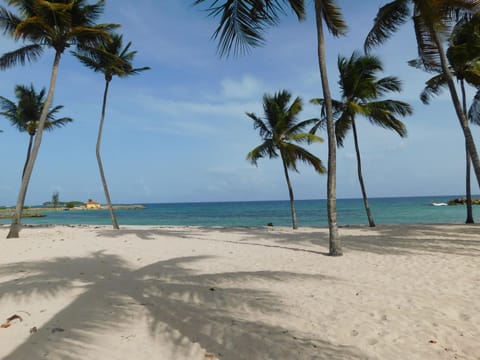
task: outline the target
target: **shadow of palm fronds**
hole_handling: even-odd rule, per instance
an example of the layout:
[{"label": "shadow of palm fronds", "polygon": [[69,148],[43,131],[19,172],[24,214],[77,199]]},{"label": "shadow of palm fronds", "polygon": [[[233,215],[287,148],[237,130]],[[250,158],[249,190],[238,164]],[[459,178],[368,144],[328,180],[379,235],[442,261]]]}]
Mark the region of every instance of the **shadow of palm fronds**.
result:
[{"label": "shadow of palm fronds", "polygon": [[[379,254],[404,255],[423,253],[438,253],[468,256],[478,256],[480,252],[480,234],[478,225],[452,224],[418,225],[380,225],[374,228],[370,228],[366,226],[349,226],[340,228],[340,237],[345,249]],[[260,227],[213,227],[209,228],[195,227],[188,228],[178,227],[159,227],[147,230],[123,230],[119,232],[101,231],[98,236],[107,237],[113,237],[132,234],[140,239],[149,240],[161,236],[170,236],[209,241],[215,241],[248,245],[327,255],[329,236],[326,228],[310,228],[306,231],[291,231],[287,228],[276,228],[272,229]],[[236,240],[232,240],[230,234],[235,234]],[[212,237],[214,233],[221,234]],[[209,234],[206,238],[204,234]]]},{"label": "shadow of palm fronds", "polygon": [[75,288],[78,293],[72,301],[46,321],[36,332],[4,358],[7,360],[30,359],[85,359],[86,354],[94,353],[109,359],[107,351],[102,345],[104,335],[113,336],[119,345],[129,332],[128,326],[142,321],[156,346],[166,347],[172,359],[201,359],[207,351],[222,359],[346,359],[363,357],[357,349],[333,344],[322,339],[321,334],[304,334],[288,326],[273,325],[267,318],[274,315],[281,317],[288,314],[281,302],[270,292],[248,288],[248,281],[252,279],[274,281],[299,280],[308,275],[288,272],[231,272],[208,274],[199,274],[188,268],[189,264],[209,259],[201,256],[175,258],[158,262],[136,269],[116,255],[97,252],[88,257],[74,258],[63,257],[47,261],[8,264],[0,267],[0,277],[9,279],[0,283],[0,299],[29,300],[33,298],[54,298]]}]

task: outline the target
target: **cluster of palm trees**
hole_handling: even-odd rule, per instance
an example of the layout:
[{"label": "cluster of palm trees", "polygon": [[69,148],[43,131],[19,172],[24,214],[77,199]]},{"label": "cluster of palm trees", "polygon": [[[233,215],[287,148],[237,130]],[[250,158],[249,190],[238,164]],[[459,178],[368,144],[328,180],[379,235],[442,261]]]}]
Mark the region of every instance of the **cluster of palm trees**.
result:
[{"label": "cluster of palm trees", "polygon": [[[403,24],[412,19],[414,26],[419,57],[413,63],[423,70],[437,73],[442,82],[427,83],[427,94],[435,94],[443,86],[448,87],[460,126],[464,135],[467,154],[472,163],[477,180],[480,186],[480,161],[470,129],[466,107],[461,104],[454,81],[454,75],[460,80],[467,78],[459,70],[478,68],[480,56],[478,49],[478,23],[480,16],[480,0],[392,0],[379,9],[365,41],[364,49],[367,54],[375,47],[382,44]],[[374,58],[362,57],[355,54],[349,59],[339,59],[339,70],[344,75],[358,66],[364,66],[371,75],[356,74],[353,78],[341,76],[342,98],[339,102],[332,100],[327,75],[325,37],[325,29],[335,37],[345,35],[347,27],[336,0],[314,0],[314,15],[316,20],[318,59],[323,98],[314,101],[322,105],[322,122],[327,130],[328,154],[327,206],[329,229],[329,254],[333,256],[342,255],[342,247],[338,232],[336,208],[336,152],[337,142],[341,145],[347,130],[351,128],[354,134],[360,180],[367,210],[366,193],[362,181],[361,166],[355,122],[355,115],[363,115],[373,122],[392,129],[401,136],[405,136],[405,129],[396,117],[411,114],[410,105],[396,101],[374,100],[381,93],[400,90],[398,79],[390,78],[376,80],[373,74],[382,68]],[[194,0],[194,5],[208,4],[207,8],[211,16],[220,18],[220,22],[213,35],[218,42],[220,56],[247,52],[250,48],[262,45],[265,41],[264,35],[267,29],[278,24],[281,15],[285,14],[286,7],[291,9],[299,20],[305,19],[308,3],[304,0]],[[452,50],[447,53],[444,48],[450,42]],[[375,225],[369,213],[369,225]],[[376,96],[365,95],[365,90]],[[475,86],[479,86],[479,82],[470,82]],[[366,62],[373,63],[370,69]],[[385,109],[391,114],[385,116]],[[363,88],[363,81],[368,85]],[[357,81],[361,79],[362,85]]]},{"label": "cluster of palm trees", "polygon": [[[360,55],[355,51],[349,59],[339,55],[338,66],[340,78],[341,100],[332,100],[337,145],[342,148],[349,129],[352,129],[357,161],[358,176],[369,225],[374,228],[375,224],[369,205],[362,172],[361,160],[356,121],[356,117],[360,115],[366,118],[376,125],[395,131],[401,136],[406,136],[406,127],[397,117],[410,115],[413,111],[410,105],[401,101],[382,98],[387,92],[401,92],[401,81],[395,77],[388,77],[378,78],[377,73],[383,71],[382,63],[377,57],[370,55]],[[264,115],[264,120],[251,113],[246,113],[254,122],[254,128],[259,130],[263,143],[251,151],[246,158],[256,165],[258,159],[263,157],[276,158],[280,155],[282,161],[290,199],[293,229],[297,229],[298,225],[294,202],[293,190],[287,169],[297,170],[296,161],[301,160],[313,166],[316,171],[321,174],[325,173],[325,169],[320,159],[302,147],[297,143],[310,143],[323,141],[323,139],[315,135],[319,128],[325,128],[326,120],[324,116],[320,119],[311,119],[297,122],[297,116],[302,109],[302,100],[298,96],[289,107],[291,95],[288,91],[284,90],[272,96],[266,94],[263,99]],[[325,114],[325,99],[316,98],[311,100],[312,103],[322,106],[322,114]]]},{"label": "cluster of palm trees", "polygon": [[121,35],[113,33],[120,25],[111,23],[99,24],[95,23],[104,11],[105,1],[100,0],[93,4],[85,0],[7,0],[8,7],[0,6],[0,27],[4,33],[17,41],[22,41],[24,45],[18,49],[4,54],[0,58],[0,69],[4,70],[19,64],[23,65],[38,60],[46,49],[53,49],[54,57],[47,96],[43,90],[37,95],[33,87],[28,88],[17,86],[16,91],[18,105],[2,97],[3,114],[15,124],[19,119],[19,112],[27,111],[23,106],[25,97],[17,90],[31,92],[31,99],[34,99],[36,108],[29,119],[25,119],[30,127],[24,129],[30,134],[33,147],[30,143],[17,201],[15,214],[7,238],[19,238],[22,213],[28,186],[41,143],[44,130],[67,123],[66,117],[62,122],[53,122],[52,116],[60,107],[51,108],[60,62],[66,50],[73,46],[77,49],[72,52],[82,63],[96,71],[104,74],[106,83],[96,150],[98,164],[114,228],[119,229],[108,191],[100,155],[100,146],[109,84],[114,76],[124,77],[138,73],[148,68],[133,68],[132,61],[136,52],[130,50],[130,42],[124,48]]}]

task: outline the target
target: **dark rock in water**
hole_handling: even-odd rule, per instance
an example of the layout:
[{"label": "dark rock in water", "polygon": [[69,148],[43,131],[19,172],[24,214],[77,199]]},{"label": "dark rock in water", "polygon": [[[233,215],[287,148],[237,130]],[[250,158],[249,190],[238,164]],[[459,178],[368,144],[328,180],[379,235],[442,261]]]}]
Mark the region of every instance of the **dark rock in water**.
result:
[{"label": "dark rock in water", "polygon": [[[464,205],[467,203],[467,199],[465,198],[456,198],[448,201],[448,205]],[[480,199],[478,198],[473,199],[472,197],[472,204],[475,205],[480,205]]]},{"label": "dark rock in water", "polygon": [[273,223],[271,223],[271,222],[266,225],[272,227],[274,226]]}]

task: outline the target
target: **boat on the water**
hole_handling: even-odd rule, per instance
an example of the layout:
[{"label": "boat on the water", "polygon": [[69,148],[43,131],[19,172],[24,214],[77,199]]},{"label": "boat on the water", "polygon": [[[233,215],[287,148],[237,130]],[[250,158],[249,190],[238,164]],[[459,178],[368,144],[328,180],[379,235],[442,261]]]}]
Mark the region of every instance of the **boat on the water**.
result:
[{"label": "boat on the water", "polygon": [[432,202],[432,205],[435,206],[448,206],[448,204],[443,202],[437,203],[439,202]]}]

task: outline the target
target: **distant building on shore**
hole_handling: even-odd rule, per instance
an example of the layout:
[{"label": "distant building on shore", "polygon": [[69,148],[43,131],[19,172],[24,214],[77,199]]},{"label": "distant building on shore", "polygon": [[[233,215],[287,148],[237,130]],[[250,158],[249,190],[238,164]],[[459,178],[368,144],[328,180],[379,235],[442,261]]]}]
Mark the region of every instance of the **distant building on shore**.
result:
[{"label": "distant building on shore", "polygon": [[97,209],[101,208],[101,204],[97,202],[92,200],[93,199],[89,199],[85,204],[85,208],[88,209]]}]

